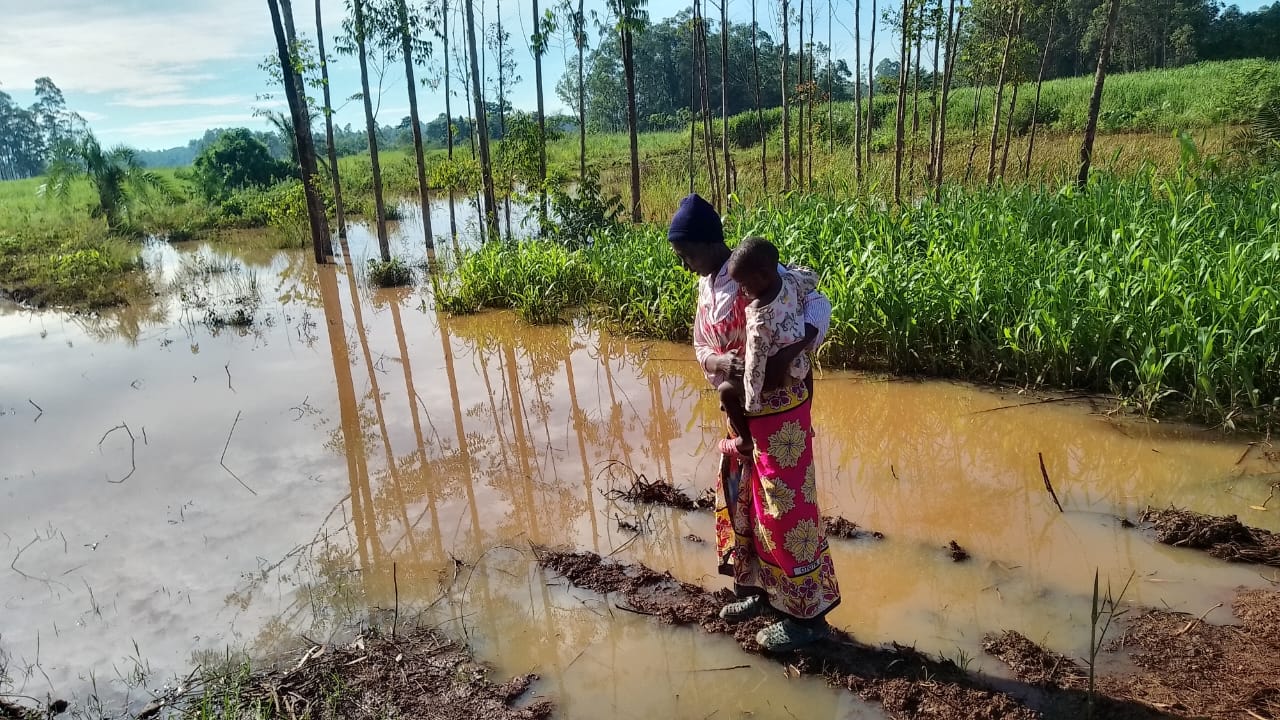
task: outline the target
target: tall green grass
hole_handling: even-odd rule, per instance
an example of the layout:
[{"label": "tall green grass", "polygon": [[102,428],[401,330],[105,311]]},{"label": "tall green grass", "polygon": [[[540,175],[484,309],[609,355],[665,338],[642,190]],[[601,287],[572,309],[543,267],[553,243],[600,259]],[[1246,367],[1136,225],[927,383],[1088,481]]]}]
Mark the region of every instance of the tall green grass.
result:
[{"label": "tall green grass", "polygon": [[[833,306],[833,323],[824,352],[828,362],[893,371],[1117,392],[1150,412],[1176,405],[1212,422],[1230,421],[1244,410],[1269,423],[1280,398],[1280,293],[1273,279],[1280,256],[1280,175],[1201,179],[1184,172],[1159,178],[1150,173],[1124,178],[1102,175],[1085,191],[1000,187],[947,195],[941,203],[924,202],[889,213],[875,200],[799,196],[726,218],[730,235],[760,234],[777,242],[786,261],[817,269]],[[646,227],[601,238],[587,249],[571,252],[543,243],[487,246],[462,262],[457,285],[443,293],[450,310],[520,306],[531,295],[557,308],[586,303],[626,332],[686,341],[694,304],[694,279],[679,269],[659,227]]]}]

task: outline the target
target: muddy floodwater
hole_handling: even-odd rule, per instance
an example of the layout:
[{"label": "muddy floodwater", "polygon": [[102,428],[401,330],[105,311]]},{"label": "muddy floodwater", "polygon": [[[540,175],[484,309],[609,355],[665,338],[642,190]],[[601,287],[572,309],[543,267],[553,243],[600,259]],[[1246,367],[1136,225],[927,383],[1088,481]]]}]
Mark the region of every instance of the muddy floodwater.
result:
[{"label": "muddy floodwater", "polygon": [[[714,572],[710,514],[631,505],[606,496],[636,474],[668,479],[694,496],[712,483],[722,419],[687,346],[616,338],[583,324],[531,328],[505,312],[450,319],[435,310],[429,290],[374,291],[364,283],[364,264],[377,245],[359,226],[351,231],[351,262],[317,269],[304,252],[268,250],[251,237],[206,245],[148,247],[147,265],[167,292],[152,306],[87,317],[0,305],[0,641],[17,693],[100,699],[112,713],[144,703],[164,684],[231,651],[261,658],[370,623],[429,624],[470,645],[503,675],[536,672],[534,694],[554,700],[559,717],[801,717],[881,717],[878,709],[813,679],[795,680],[725,638],[660,625],[574,588],[536,568],[529,543],[560,545],[645,564],[710,588],[726,585]],[[826,371],[817,382],[814,411],[820,504],[886,538],[831,542],[844,599],[829,620],[867,643],[899,642],[999,675],[1001,665],[980,650],[984,633],[1011,629],[1077,658],[1087,651],[1092,575],[1118,587],[1134,574],[1125,602],[1201,613],[1245,587],[1270,587],[1264,572],[1156,544],[1116,519],[1173,504],[1280,531],[1280,504],[1258,511],[1279,468],[1245,436],[1112,417],[1082,401],[1011,407],[1034,398],[945,382],[915,382]],[[403,225],[392,242],[397,254],[421,259],[413,223]],[[1044,488],[1038,452],[1065,511],[1059,512]],[[956,564],[943,548],[954,539],[973,556]],[[1226,607],[1206,619],[1230,621]]]}]

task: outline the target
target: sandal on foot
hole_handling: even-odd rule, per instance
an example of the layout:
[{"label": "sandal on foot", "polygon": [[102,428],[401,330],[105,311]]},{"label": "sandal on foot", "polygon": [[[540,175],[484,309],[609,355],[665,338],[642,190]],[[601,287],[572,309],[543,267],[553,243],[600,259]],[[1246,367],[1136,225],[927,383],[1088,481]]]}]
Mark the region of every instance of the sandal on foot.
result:
[{"label": "sandal on foot", "polygon": [[765,606],[765,600],[760,596],[755,595],[724,605],[719,612],[719,617],[730,622],[739,622],[754,617],[762,612]]},{"label": "sandal on foot", "polygon": [[756,635],[756,640],[763,650],[778,653],[793,651],[806,646],[824,637],[827,633],[827,625],[811,626],[798,623],[788,618],[765,628]]}]

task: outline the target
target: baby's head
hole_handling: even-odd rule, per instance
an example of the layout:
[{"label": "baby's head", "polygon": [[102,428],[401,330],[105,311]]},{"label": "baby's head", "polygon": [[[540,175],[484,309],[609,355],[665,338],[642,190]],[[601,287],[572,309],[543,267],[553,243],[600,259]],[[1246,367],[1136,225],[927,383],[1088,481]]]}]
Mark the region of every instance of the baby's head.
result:
[{"label": "baby's head", "polygon": [[779,282],[778,268],[779,256],[777,249],[772,243],[758,236],[750,236],[743,239],[733,251],[728,262],[728,270],[731,278],[737,282],[745,293],[753,299],[761,297]]}]

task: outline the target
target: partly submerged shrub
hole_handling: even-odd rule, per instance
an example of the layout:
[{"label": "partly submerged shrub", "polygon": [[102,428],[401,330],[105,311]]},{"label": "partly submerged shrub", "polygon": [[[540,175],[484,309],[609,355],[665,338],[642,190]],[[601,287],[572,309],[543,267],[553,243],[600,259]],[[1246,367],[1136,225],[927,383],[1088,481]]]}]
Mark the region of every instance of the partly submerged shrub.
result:
[{"label": "partly submerged shrub", "polygon": [[370,284],[382,288],[403,287],[411,284],[413,280],[411,268],[398,258],[393,258],[387,261],[372,258],[368,262],[368,276]]}]

